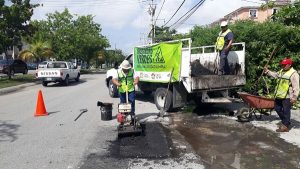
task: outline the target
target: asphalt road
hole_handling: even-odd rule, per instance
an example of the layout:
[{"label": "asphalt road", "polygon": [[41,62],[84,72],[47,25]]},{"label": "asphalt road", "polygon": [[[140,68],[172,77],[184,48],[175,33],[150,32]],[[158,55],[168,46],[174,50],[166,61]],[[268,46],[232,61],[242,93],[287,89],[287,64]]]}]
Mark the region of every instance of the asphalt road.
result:
[{"label": "asphalt road", "polygon": [[[117,133],[116,129],[117,123],[115,119],[108,121],[102,121],[101,119],[99,107],[96,106],[98,101],[113,103],[113,116],[117,115],[116,114],[118,99],[109,97],[108,92],[104,83],[105,74],[95,74],[91,75],[83,75],[79,83],[74,82],[67,86],[63,86],[56,84],[50,84],[46,88],[41,85],[30,86],[15,92],[6,94],[0,96],[0,169],[44,169],[103,168],[107,169],[112,168],[174,168],[174,166],[181,168],[201,168],[201,165],[195,156],[187,151],[183,154],[175,149],[188,149],[180,143],[172,143],[166,135],[166,132],[160,123],[148,123],[147,133],[147,137],[128,138],[121,140],[117,140]],[[139,118],[149,118],[155,119],[158,112],[155,106],[152,102],[152,98],[146,98],[139,94],[136,103],[136,112]],[[41,89],[48,116],[34,117],[36,106],[38,92]],[[87,109],[88,111],[80,116],[76,121],[74,121],[80,113],[80,109]]]}]

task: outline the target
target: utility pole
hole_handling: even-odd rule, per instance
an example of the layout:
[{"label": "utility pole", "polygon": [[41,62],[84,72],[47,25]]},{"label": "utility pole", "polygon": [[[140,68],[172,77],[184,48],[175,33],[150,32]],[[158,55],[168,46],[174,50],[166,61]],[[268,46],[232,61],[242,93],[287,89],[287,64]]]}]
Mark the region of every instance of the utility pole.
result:
[{"label": "utility pole", "polygon": [[155,23],[154,19],[156,7],[156,4],[154,4],[153,0],[151,0],[150,4],[149,2],[149,7],[148,12],[151,18],[150,31],[151,29],[150,33],[151,37],[151,43],[154,43],[155,42],[154,38],[155,40]]}]

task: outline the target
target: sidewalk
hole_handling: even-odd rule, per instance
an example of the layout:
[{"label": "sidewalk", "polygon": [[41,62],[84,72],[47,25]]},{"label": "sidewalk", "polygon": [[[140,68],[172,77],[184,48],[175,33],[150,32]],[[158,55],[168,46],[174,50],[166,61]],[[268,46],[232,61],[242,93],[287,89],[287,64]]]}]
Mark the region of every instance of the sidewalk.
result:
[{"label": "sidewalk", "polygon": [[0,96],[3,95],[13,92],[18,91],[16,90],[21,90],[21,89],[31,86],[38,85],[41,83],[37,82],[36,83],[32,82],[34,83],[28,83],[15,86],[4,88],[0,89]]}]

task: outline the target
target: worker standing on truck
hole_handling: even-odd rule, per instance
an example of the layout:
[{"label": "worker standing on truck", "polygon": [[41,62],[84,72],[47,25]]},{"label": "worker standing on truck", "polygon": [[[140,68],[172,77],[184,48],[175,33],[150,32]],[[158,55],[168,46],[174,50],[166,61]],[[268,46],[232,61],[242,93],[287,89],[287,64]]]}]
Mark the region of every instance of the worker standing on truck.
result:
[{"label": "worker standing on truck", "polygon": [[275,89],[275,110],[280,118],[282,124],[279,125],[277,130],[275,131],[278,132],[288,132],[291,122],[290,124],[291,109],[293,104],[297,102],[297,98],[299,94],[299,75],[297,71],[292,67],[292,60],[288,58],[287,58],[280,62],[282,69],[278,72],[273,72],[269,70],[267,66],[264,67],[264,73],[272,77],[277,79],[277,85]]},{"label": "worker standing on truck", "polygon": [[135,115],[135,85],[138,84],[139,80],[139,77],[135,75],[134,70],[133,70],[131,65],[128,60],[124,60],[121,64],[120,67],[115,75],[113,75],[112,80],[113,84],[114,84],[119,87],[118,88],[120,99],[120,103],[126,103],[126,90],[128,90],[128,100],[131,104],[131,111],[130,115],[133,116]]},{"label": "worker standing on truck", "polygon": [[228,28],[228,22],[226,21],[222,21],[220,25],[221,29],[221,32],[220,32],[216,42],[216,48],[218,53],[219,51],[219,56],[220,60],[219,65],[219,70],[218,74],[221,75],[226,75],[230,74],[230,70],[228,60],[228,55],[233,42],[234,36],[233,32],[229,29]]}]

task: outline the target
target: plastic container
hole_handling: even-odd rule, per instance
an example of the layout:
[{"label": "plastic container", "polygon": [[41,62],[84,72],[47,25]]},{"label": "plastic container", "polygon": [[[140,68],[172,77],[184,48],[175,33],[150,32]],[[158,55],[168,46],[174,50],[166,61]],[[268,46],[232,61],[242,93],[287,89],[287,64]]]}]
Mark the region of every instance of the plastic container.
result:
[{"label": "plastic container", "polygon": [[100,106],[101,116],[101,120],[105,121],[112,120],[112,103],[102,103],[102,104],[98,106]]}]

